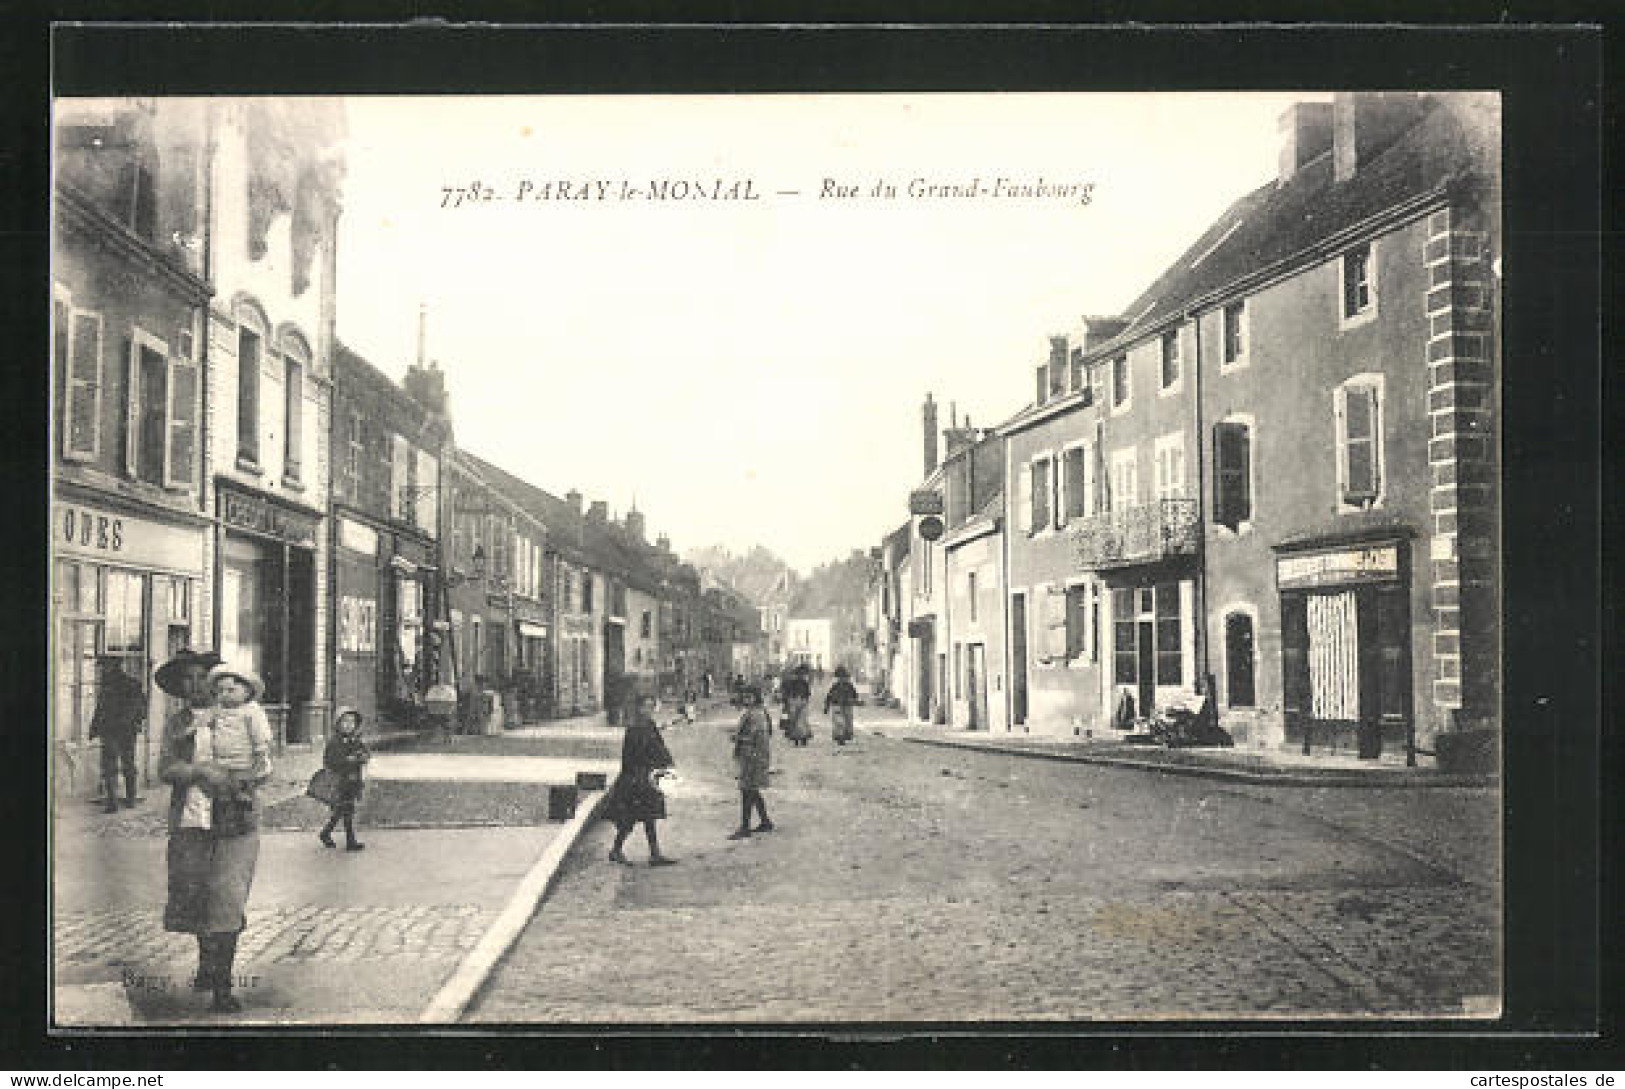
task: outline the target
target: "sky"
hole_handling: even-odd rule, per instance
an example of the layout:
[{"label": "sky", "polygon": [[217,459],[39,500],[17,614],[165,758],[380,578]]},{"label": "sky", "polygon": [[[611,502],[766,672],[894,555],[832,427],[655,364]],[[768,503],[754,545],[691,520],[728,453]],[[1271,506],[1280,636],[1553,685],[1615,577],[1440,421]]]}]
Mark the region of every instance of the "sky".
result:
[{"label": "sky", "polygon": [[[719,543],[738,553],[762,543],[801,571],[872,545],[906,518],[906,494],[923,476],[921,405],[926,394],[982,427],[999,423],[1031,398],[1033,369],[1047,357],[1049,335],[1068,332],[1083,314],[1117,314],[1236,199],[1274,176],[1280,113],[1292,102],[1324,94],[1015,94],[360,98],[347,100],[350,139],[339,245],[337,329],[344,342],[398,381],[418,355],[418,307],[427,307],[425,351],[445,372],[458,444],[559,496],[573,488],[623,514],[633,503],[678,550]],[[755,200],[650,199],[647,194],[661,178],[751,192]]]}]

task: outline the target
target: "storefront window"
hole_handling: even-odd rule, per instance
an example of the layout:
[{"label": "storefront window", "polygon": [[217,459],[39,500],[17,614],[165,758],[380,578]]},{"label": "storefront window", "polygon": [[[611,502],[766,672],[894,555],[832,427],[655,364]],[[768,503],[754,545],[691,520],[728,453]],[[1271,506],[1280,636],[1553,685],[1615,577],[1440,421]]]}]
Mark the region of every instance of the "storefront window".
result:
[{"label": "storefront window", "polygon": [[134,572],[65,560],[56,563],[55,599],[59,622],[56,673],[56,735],[58,740],[85,741],[98,694],[97,659],[102,653],[119,657],[123,668],[132,678],[144,679],[147,666],[147,621],[146,588],[147,576]]},{"label": "storefront window", "polygon": [[266,650],[265,610],[269,603],[265,600],[262,569],[270,562],[260,546],[250,541],[228,536],[222,552],[221,588],[221,655],[228,661],[242,665],[265,678]]},{"label": "storefront window", "polygon": [[1133,684],[1137,682],[1134,595],[1130,588],[1113,588],[1112,601],[1114,643],[1114,682],[1120,684]]}]

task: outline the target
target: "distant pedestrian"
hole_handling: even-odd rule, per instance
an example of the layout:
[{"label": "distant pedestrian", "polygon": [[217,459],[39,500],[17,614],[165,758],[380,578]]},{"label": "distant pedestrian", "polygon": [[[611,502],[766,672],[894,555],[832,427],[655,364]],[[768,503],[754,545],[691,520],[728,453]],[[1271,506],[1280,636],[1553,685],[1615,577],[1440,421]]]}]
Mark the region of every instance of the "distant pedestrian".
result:
[{"label": "distant pedestrian", "polygon": [[[735,840],[747,838],[755,832],[773,831],[774,825],[768,816],[761,791],[769,786],[771,723],[768,713],[762,705],[760,690],[747,687],[743,696],[744,709],[733,736],[734,756],[741,795],[741,824],[729,838]],[[753,810],[760,818],[760,823],[753,829],[750,824]]]},{"label": "distant pedestrian", "polygon": [[121,668],[121,661],[117,656],[104,655],[99,658],[98,692],[88,736],[101,741],[100,762],[104,808],[110,814],[119,809],[118,787],[121,771],[125,789],[123,805],[132,808],[138,801],[137,791],[138,775],[135,756],[136,741],[146,717],[147,696],[142,684]]},{"label": "distant pedestrian", "polygon": [[651,866],[669,865],[677,861],[661,854],[655,823],[667,816],[665,798],[657,782],[675,763],[654,720],[656,701],[654,695],[644,695],[639,699],[632,723],[626,727],[622,747],[621,769],[605,803],[604,816],[615,824],[617,833],[609,858],[618,863],[630,863],[622,849],[634,826],[642,823],[649,848]]},{"label": "distant pedestrian", "polygon": [[844,665],[835,669],[835,680],[826,694],[824,701],[824,712],[831,717],[832,739],[840,746],[854,739],[854,721],[852,708],[859,700],[859,695],[850,681],[848,671]]},{"label": "distant pedestrian", "polygon": [[[256,869],[259,847],[257,788],[270,776],[269,733],[262,710],[244,695],[258,696],[259,684],[251,671],[231,669],[214,684],[220,660],[216,653],[183,650],[157,670],[153,681],[167,693],[187,699],[189,706],[168,717],[164,725],[158,774],[173,787],[168,824],[168,896],[164,914],[165,930],[196,935],[200,961],[193,989],[212,991],[215,1011],[232,1013],[242,1008],[233,991],[232,967],[240,935],[246,924],[245,909]],[[224,693],[236,703],[224,717],[214,705]],[[240,709],[251,704],[258,715]]]},{"label": "distant pedestrian", "polygon": [[783,701],[784,717],[783,729],[788,739],[797,747],[804,747],[811,738],[811,728],[807,721],[807,709],[812,694],[807,678],[809,669],[804,665],[798,667],[781,683],[780,694]]},{"label": "distant pedestrian", "polygon": [[706,670],[702,675],[701,682],[701,698],[710,699],[713,693],[713,677],[710,670]]},{"label": "distant pedestrian", "polygon": [[325,848],[335,848],[332,833],[338,823],[342,820],[346,837],[346,849],[350,851],[364,850],[365,845],[358,840],[354,828],[355,811],[363,792],[365,765],[370,761],[371,753],[362,736],[363,720],[360,712],[350,707],[341,707],[335,718],[333,735],[324,749],[323,765],[338,781],[336,796],[330,804],[330,817],[318,838]]}]

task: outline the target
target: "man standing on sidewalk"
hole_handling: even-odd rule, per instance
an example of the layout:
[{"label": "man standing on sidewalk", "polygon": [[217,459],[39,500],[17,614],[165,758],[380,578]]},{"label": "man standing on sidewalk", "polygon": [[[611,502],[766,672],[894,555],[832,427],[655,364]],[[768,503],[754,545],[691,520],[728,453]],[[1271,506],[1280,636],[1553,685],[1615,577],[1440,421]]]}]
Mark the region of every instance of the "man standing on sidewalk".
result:
[{"label": "man standing on sidewalk", "polygon": [[125,786],[124,806],[133,807],[138,800],[135,743],[146,714],[146,694],[140,683],[126,673],[117,657],[104,655],[98,659],[100,670],[98,696],[89,733],[90,737],[101,741],[100,759],[105,811],[111,813],[118,810],[118,782],[121,770]]}]

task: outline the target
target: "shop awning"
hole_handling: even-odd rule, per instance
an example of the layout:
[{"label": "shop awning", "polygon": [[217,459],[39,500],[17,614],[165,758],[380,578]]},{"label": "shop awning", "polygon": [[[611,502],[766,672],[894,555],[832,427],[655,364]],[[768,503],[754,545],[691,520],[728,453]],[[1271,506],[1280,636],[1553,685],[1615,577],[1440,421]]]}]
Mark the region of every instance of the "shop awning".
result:
[{"label": "shop awning", "polygon": [[546,638],[548,629],[543,625],[521,620],[517,622],[519,634],[523,637],[532,638]]}]

